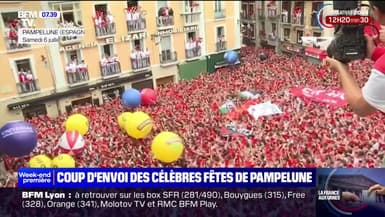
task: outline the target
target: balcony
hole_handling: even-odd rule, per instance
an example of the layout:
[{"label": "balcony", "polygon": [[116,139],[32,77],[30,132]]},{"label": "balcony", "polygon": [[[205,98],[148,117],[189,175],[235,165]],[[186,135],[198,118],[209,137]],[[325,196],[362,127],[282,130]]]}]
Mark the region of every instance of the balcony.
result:
[{"label": "balcony", "polygon": [[201,48],[199,47],[194,47],[196,48],[185,49],[186,60],[190,60],[190,61],[192,60],[199,59],[199,58],[201,55]]},{"label": "balcony", "polygon": [[259,10],[258,8],[258,18],[260,19],[264,19],[265,17],[265,13],[264,8],[260,8]]},{"label": "balcony", "polygon": [[156,21],[158,29],[159,28],[163,28],[172,27],[174,24],[174,16],[158,16],[160,17],[156,17]]},{"label": "balcony", "polygon": [[287,15],[289,14],[285,13],[282,13],[282,17],[281,20],[282,24],[287,25],[291,25],[291,18],[290,20],[291,17]]},{"label": "balcony", "polygon": [[200,14],[185,14],[184,17],[184,24],[185,26],[194,25],[198,25],[200,20]]},{"label": "balcony", "polygon": [[268,8],[267,11],[268,15],[267,13],[268,18],[272,19],[276,19],[280,17],[280,15],[278,13],[278,9],[276,8]]},{"label": "balcony", "polygon": [[77,67],[76,70],[73,69],[67,70],[66,69],[67,81],[70,86],[75,86],[84,84],[88,82],[89,81],[88,68],[84,67],[85,68]]},{"label": "balcony", "polygon": [[220,41],[216,42],[216,51],[218,52],[223,51],[227,49],[227,42],[225,41]]},{"label": "balcony", "polygon": [[33,79],[33,80],[16,83],[17,89],[18,89],[18,93],[22,95],[26,95],[30,93],[34,93],[40,90],[38,79]]},{"label": "balcony", "polygon": [[225,9],[221,9],[219,10],[215,10],[214,13],[214,18],[217,19],[224,19],[226,16]]},{"label": "balcony", "polygon": [[176,51],[166,50],[162,50],[162,52],[163,53],[159,54],[160,62],[161,67],[164,67],[176,64],[178,62],[177,58],[177,54]]},{"label": "balcony", "polygon": [[93,25],[95,26],[96,36],[97,38],[101,38],[110,37],[110,36],[115,34],[116,33],[116,29],[114,21],[113,23],[107,24],[106,26],[100,25]]},{"label": "balcony", "polygon": [[72,44],[79,43],[81,42],[82,38],[78,36],[62,36],[64,37],[60,37],[60,44],[63,45],[68,45]]},{"label": "balcony", "polygon": [[145,70],[151,67],[150,59],[149,55],[148,57],[145,57],[131,58],[131,66],[133,71],[136,72]]},{"label": "balcony", "polygon": [[102,63],[100,60],[100,66],[101,74],[103,79],[106,79],[117,76],[118,75],[121,73],[121,69],[120,62],[116,62]]},{"label": "balcony", "polygon": [[146,27],[146,19],[144,18],[140,18],[137,20],[128,20],[126,21],[128,32],[131,33],[145,31]]},{"label": "balcony", "polygon": [[20,44],[18,43],[17,32],[16,35],[12,36],[12,38],[9,36],[11,35],[6,32],[5,36],[4,36],[7,49],[8,52],[16,52],[26,50],[31,48],[31,45],[29,44]]}]

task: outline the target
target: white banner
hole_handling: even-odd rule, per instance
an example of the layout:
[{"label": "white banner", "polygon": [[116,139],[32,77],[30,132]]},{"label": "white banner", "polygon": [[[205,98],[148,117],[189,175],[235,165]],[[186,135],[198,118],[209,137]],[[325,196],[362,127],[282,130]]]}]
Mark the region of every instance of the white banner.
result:
[{"label": "white banner", "polygon": [[248,108],[248,113],[256,119],[257,119],[262,116],[268,116],[277,114],[281,114],[283,113],[279,107],[277,105],[273,104],[269,101],[270,102],[260,103],[262,104],[253,105]]}]

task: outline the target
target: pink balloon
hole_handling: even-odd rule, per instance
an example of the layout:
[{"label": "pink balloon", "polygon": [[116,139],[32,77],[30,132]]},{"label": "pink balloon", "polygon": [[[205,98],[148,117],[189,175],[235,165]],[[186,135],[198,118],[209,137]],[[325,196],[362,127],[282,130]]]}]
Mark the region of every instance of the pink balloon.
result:
[{"label": "pink balloon", "polygon": [[148,88],[144,88],[141,92],[141,97],[142,105],[150,105],[155,103],[157,99],[156,92],[152,89]]}]

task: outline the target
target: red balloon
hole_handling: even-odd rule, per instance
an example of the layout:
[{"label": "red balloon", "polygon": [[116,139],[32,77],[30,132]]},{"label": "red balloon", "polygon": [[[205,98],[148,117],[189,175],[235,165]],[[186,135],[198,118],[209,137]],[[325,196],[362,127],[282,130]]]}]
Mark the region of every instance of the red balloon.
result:
[{"label": "red balloon", "polygon": [[155,103],[157,98],[156,94],[154,90],[149,88],[144,88],[141,92],[141,101],[143,105],[150,105]]}]

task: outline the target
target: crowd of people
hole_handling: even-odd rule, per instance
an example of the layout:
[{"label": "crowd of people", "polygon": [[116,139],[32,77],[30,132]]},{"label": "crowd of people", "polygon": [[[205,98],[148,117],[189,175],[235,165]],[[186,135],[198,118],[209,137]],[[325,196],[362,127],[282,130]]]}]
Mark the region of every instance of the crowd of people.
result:
[{"label": "crowd of people", "polygon": [[[205,73],[193,80],[176,83],[157,89],[158,101],[156,105],[134,109],[148,113],[154,121],[154,133],[144,140],[134,140],[118,127],[117,116],[128,109],[123,108],[119,99],[114,100],[99,107],[91,105],[75,109],[73,113],[82,113],[90,119],[90,130],[85,137],[87,144],[85,151],[76,158],[78,167],[137,167],[164,166],[150,155],[150,144],[153,136],[163,130],[177,132],[183,138],[186,148],[183,158],[168,166],[185,167],[381,167],[385,148],[384,114],[377,113],[367,118],[360,118],[352,113],[349,107],[336,108],[298,98],[290,94],[289,88],[299,85],[311,87],[339,87],[336,73],[326,72],[321,66],[308,63],[303,57],[288,57],[282,54],[275,54],[268,50],[263,51],[269,55],[269,60],[260,61],[258,57],[259,50],[252,47],[242,48],[242,64],[218,69],[216,73],[210,74]],[[234,119],[220,113],[218,107],[231,98],[237,107],[245,102],[236,95],[243,90],[263,92],[257,100],[261,102],[270,101],[279,106],[284,113],[280,115],[260,117],[257,121],[247,114],[242,114]],[[64,132],[63,124],[68,114],[64,114],[56,118],[36,118],[29,120],[39,131],[39,145],[34,154],[40,153],[55,156],[59,150],[57,146],[58,139]],[[366,60],[352,63],[350,69],[362,85],[369,73],[371,62]],[[248,137],[225,137],[219,132],[230,123],[254,132]],[[27,157],[18,159],[8,159],[9,170],[15,171],[22,166],[27,166]]]},{"label": "crowd of people", "polygon": [[95,16],[93,18],[94,23],[96,31],[96,35],[98,36],[102,36],[114,34],[116,31],[114,20],[114,18],[110,12],[108,12],[100,10],[96,10],[95,12]]}]

